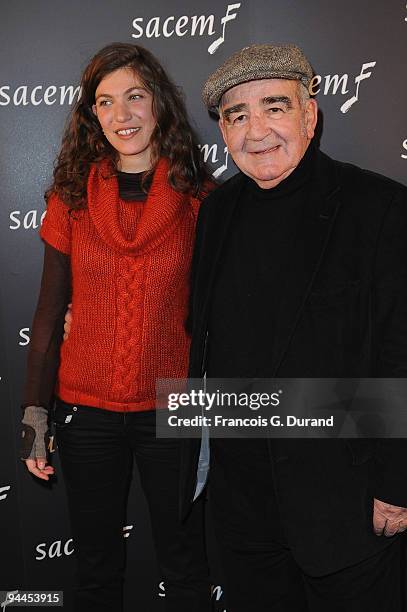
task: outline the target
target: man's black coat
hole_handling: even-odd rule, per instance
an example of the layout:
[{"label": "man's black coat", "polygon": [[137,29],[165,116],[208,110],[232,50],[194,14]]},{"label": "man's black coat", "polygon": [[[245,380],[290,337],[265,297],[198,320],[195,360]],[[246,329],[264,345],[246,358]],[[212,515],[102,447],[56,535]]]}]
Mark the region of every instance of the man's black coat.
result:
[{"label": "man's black coat", "polygon": [[[275,348],[270,356],[270,377],[334,378],[349,377],[407,377],[407,188],[387,178],[332,159],[318,151],[312,181],[312,191],[296,229],[296,246],[292,253],[288,268],[275,279],[275,290],[280,292],[284,306],[278,321]],[[295,558],[305,572],[315,576],[330,573],[366,558],[390,543],[390,539],[374,535],[372,529],[373,497],[407,508],[407,445],[405,440],[332,439],[328,440],[274,440],[270,443],[275,484],[285,533]],[[226,237],[235,206],[247,177],[240,173],[215,190],[203,203],[199,214],[192,271],[190,326],[192,333],[189,376],[196,379],[204,374],[206,349],[211,340],[208,328],[208,315],[219,256]],[[195,439],[183,442],[181,496],[183,517],[187,514],[194,494],[200,441]]]}]

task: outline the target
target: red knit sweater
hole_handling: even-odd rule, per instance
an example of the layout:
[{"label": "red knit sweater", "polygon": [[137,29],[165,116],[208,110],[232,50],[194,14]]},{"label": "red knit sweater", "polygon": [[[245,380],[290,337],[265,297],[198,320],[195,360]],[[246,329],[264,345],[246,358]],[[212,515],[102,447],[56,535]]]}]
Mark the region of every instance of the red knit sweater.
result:
[{"label": "red knit sweater", "polygon": [[63,343],[56,393],[63,401],[105,408],[114,411],[133,411],[148,410],[155,407],[155,386],[157,378],[181,378],[186,376],[189,348],[189,340],[184,327],[187,314],[189,272],[193,245],[196,214],[199,206],[198,200],[174,191],[167,182],[168,164],[162,159],[157,167],[146,203],[130,203],[119,199],[117,178],[110,176],[108,161],[92,166],[88,181],[88,205],[86,210],[69,213],[68,207],[55,196],[50,198],[40,235],[49,245],[71,256],[73,294],[72,299],[73,321],[69,338]]}]

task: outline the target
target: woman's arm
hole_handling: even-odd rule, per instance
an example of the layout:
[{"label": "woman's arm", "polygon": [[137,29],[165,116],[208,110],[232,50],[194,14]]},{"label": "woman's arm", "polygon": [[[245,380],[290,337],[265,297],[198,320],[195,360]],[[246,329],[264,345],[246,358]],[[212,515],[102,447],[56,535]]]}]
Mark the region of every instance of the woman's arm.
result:
[{"label": "woman's arm", "polygon": [[71,278],[70,257],[54,248],[46,243],[45,248],[41,287],[37,307],[35,312],[27,361],[27,370],[23,398],[23,409],[21,457],[26,461],[28,469],[38,477],[48,480],[48,476],[53,473],[53,468],[46,465],[47,447],[49,438],[48,423],[48,410],[52,404],[53,397],[59,363],[60,348],[63,337],[64,314],[71,297]]},{"label": "woman's arm", "polygon": [[64,315],[71,297],[71,282],[70,257],[45,243],[44,261],[41,287],[32,327],[31,337],[27,361],[27,370],[23,398],[23,406],[34,405],[42,406],[47,408],[51,408],[59,362],[59,354],[63,336]]}]

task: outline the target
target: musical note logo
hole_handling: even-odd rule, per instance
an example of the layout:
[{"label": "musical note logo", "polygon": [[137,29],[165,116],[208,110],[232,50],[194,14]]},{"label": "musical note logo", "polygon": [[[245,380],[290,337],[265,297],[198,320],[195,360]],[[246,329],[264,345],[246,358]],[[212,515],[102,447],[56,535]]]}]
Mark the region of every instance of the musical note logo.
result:
[{"label": "musical note logo", "polygon": [[228,5],[227,10],[225,16],[221,18],[222,30],[222,35],[218,38],[208,47],[208,52],[213,55],[225,40],[225,33],[226,23],[235,19],[238,13],[232,13],[229,11],[237,10],[241,7],[241,3],[234,4]]},{"label": "musical note logo", "polygon": [[[10,485],[8,486],[0,487],[0,500],[2,500],[6,499],[7,495],[7,491],[9,491],[11,487]],[[6,493],[3,493],[4,492]]]},{"label": "musical note logo", "polygon": [[128,538],[130,535],[131,530],[133,529],[133,525],[125,525],[123,528],[123,536],[124,538]]},{"label": "musical note logo", "polygon": [[13,600],[14,599],[9,597],[10,595],[13,596],[17,594],[18,594],[18,590],[16,590],[14,591],[6,592],[6,597],[4,601],[0,603],[0,608],[4,610],[6,608],[7,604],[11,603]]},{"label": "musical note logo", "polygon": [[215,179],[222,175],[227,169],[228,167],[228,158],[229,154],[227,146],[226,145],[224,149],[225,157],[225,163],[215,170],[212,174]]},{"label": "musical note logo", "polygon": [[344,113],[348,112],[352,105],[358,101],[359,97],[359,89],[361,81],[367,79],[371,76],[372,72],[363,72],[367,69],[372,68],[376,65],[376,62],[370,62],[368,63],[364,63],[361,70],[360,74],[355,78],[356,87],[356,91],[354,96],[353,96],[348,100],[341,106],[340,110]]}]

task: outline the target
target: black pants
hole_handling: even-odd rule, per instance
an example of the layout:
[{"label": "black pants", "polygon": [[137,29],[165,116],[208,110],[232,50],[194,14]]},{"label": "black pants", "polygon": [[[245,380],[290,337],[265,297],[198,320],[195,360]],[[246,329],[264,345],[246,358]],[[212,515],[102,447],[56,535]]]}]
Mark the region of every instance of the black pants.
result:
[{"label": "black pants", "polygon": [[123,608],[122,588],[125,559],[125,542],[122,529],[125,524],[126,504],[133,454],[138,467],[143,490],[147,499],[160,572],[165,584],[166,609],[170,612],[208,612],[210,608],[210,588],[204,541],[202,504],[197,505],[186,523],[181,525],[178,518],[179,500],[179,446],[177,441],[155,438],[155,412],[121,413],[80,405],[74,406],[57,400],[55,415],[56,436],[67,493],[78,571],[78,586],[75,593],[75,612],[120,612]]},{"label": "black pants", "polygon": [[229,612],[341,612],[401,612],[400,571],[400,539],[396,538],[385,550],[353,566],[323,577],[313,577],[305,575],[296,563],[291,553],[281,524],[278,505],[275,496],[270,462],[265,440],[225,440],[213,439],[211,443],[211,467],[209,485],[209,502],[222,563],[226,607]]}]

